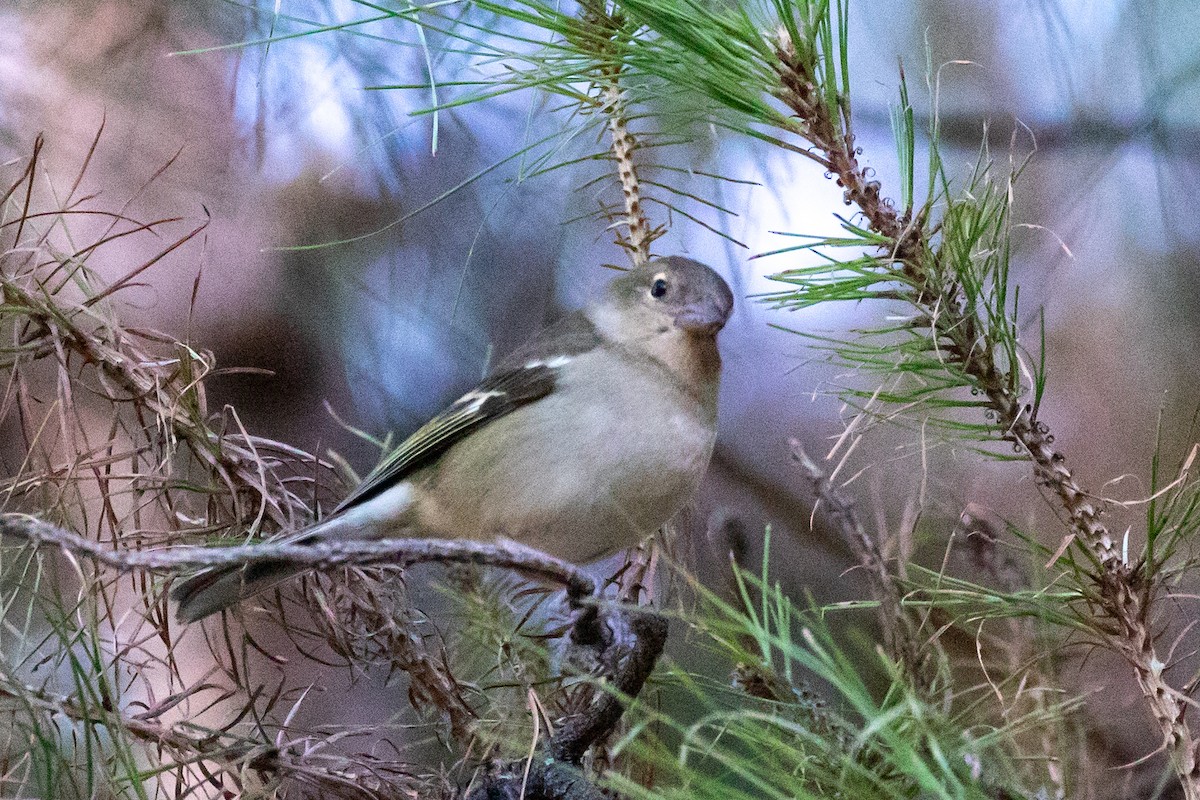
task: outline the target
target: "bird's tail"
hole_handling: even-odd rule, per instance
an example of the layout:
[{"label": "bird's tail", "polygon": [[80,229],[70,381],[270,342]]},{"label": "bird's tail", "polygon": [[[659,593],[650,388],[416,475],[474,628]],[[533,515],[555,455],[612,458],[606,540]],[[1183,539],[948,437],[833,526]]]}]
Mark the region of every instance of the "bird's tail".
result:
[{"label": "bird's tail", "polygon": [[[248,564],[236,564],[205,569],[176,583],[171,592],[171,598],[178,603],[177,616],[183,622],[194,622],[235,605],[245,599],[269,590],[286,581],[307,571],[307,568],[283,561],[267,562]],[[303,544],[320,540],[335,525],[333,519],[312,526],[275,541],[280,543]]]}]

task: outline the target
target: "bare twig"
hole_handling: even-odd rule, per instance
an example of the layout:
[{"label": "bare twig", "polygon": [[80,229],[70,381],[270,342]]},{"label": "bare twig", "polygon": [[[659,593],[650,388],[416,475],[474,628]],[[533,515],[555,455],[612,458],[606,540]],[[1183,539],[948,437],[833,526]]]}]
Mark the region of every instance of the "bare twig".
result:
[{"label": "bare twig", "polygon": [[864,528],[853,503],[843,496],[831,483],[818,464],[809,457],[798,439],[790,441],[793,460],[799,463],[814,492],[861,565],[865,567],[869,576],[872,593],[878,603],[878,618],[888,654],[903,667],[919,691],[927,694],[932,684],[919,651],[915,620],[902,607],[902,593],[895,574],[889,567],[877,542]]},{"label": "bare twig", "polygon": [[[627,250],[635,267],[643,266],[650,260],[650,245],[663,231],[652,227],[643,207],[641,184],[634,155],[638,145],[628,126],[625,95],[621,84],[624,67],[622,51],[630,35],[625,19],[619,10],[609,10],[607,0],[587,0],[583,4],[583,18],[591,34],[581,40],[581,44],[591,50],[600,62],[595,84],[601,98],[598,108],[607,116],[613,154],[623,194],[624,212],[612,226],[617,229],[617,243]],[[626,228],[624,237],[618,230],[622,227]]]},{"label": "bare twig", "polygon": [[410,798],[413,792],[410,777],[402,765],[366,758],[366,770],[353,770],[345,758],[312,747],[308,738],[288,741],[282,748],[266,740],[258,740],[183,723],[170,724],[161,722],[152,714],[131,714],[90,706],[85,708],[70,696],[55,696],[31,686],[17,686],[0,673],[0,697],[18,701],[27,707],[51,716],[60,716],[74,723],[124,731],[131,738],[171,754],[182,765],[201,759],[218,768],[203,770],[203,780],[226,792],[232,787],[242,788],[248,771],[258,774],[259,782],[277,780],[285,776],[319,790],[323,796],[345,798]]},{"label": "bare twig", "polygon": [[641,266],[647,263],[650,257],[650,245],[655,237],[641,202],[641,190],[636,164],[633,157],[637,142],[629,131],[625,113],[625,104],[619,82],[620,69],[609,69],[607,77],[608,83],[603,90],[606,102],[604,108],[608,115],[613,151],[621,184],[625,207],[624,222],[628,232],[628,246],[635,266]]},{"label": "bare twig", "polygon": [[488,543],[439,539],[393,539],[329,542],[302,545],[272,542],[225,547],[175,546],[141,551],[113,550],[76,534],[25,515],[0,514],[0,534],[19,537],[40,545],[58,546],[101,565],[124,572],[134,571],[173,572],[189,569],[263,563],[284,563],[321,570],[350,565],[364,566],[386,564],[407,567],[422,563],[468,563],[513,569],[537,579],[551,581],[567,588],[569,599],[576,604],[595,593],[595,582],[577,567],[515,542]]},{"label": "bare twig", "polygon": [[85,325],[90,311],[71,308],[62,298],[23,287],[15,280],[5,275],[0,283],[9,312],[22,314],[34,325],[25,347],[33,347],[42,338],[46,343],[43,355],[61,351],[64,355],[72,353],[99,371],[114,400],[128,399],[166,423],[167,441],[182,440],[196,457],[228,485],[235,500],[245,492],[257,497],[265,511],[284,527],[307,510],[305,500],[293,494],[277,476],[263,472],[261,459],[254,449],[271,443],[251,437],[219,436],[206,425],[201,379],[214,368],[209,357],[177,344],[175,357],[166,359],[135,349],[131,336],[118,337],[102,325]]}]

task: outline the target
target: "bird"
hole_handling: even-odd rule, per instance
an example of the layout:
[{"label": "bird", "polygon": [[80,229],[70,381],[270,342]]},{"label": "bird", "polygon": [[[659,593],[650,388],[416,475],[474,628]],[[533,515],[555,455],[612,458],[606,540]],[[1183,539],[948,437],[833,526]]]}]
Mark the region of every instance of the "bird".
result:
[{"label": "bird", "polygon": [[[666,523],[691,499],[707,469],[715,443],[721,360],[716,339],[732,313],[735,298],[727,282],[712,268],[682,255],[657,258],[619,274],[592,303],[552,324],[501,362],[475,387],[437,414],[388,454],[326,518],[280,539],[296,544],[351,540],[416,537],[482,540],[511,539],[573,564],[586,564],[636,544]],[[181,621],[195,622],[306,571],[294,564],[261,563],[208,568],[178,582],[172,591]]]}]

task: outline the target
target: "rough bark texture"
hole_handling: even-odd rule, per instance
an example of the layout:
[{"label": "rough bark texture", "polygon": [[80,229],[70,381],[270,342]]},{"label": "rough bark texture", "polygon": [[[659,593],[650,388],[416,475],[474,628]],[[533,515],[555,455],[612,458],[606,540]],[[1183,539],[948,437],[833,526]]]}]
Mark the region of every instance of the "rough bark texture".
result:
[{"label": "rough bark texture", "polygon": [[598,689],[589,707],[582,713],[561,721],[549,741],[529,760],[524,759],[497,765],[478,778],[467,794],[467,800],[596,800],[607,796],[580,771],[579,766],[588,748],[600,741],[614,729],[624,712],[626,700],[637,696],[651,673],[665,645],[668,627],[665,618],[649,612],[623,608],[601,611],[590,605],[581,614],[571,634],[572,647],[595,648],[603,670],[604,686]]}]

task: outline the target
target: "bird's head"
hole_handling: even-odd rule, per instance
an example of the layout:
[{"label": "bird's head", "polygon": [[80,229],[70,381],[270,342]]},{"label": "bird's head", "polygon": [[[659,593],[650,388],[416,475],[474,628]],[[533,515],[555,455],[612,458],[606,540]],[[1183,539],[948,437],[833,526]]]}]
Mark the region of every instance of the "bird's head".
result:
[{"label": "bird's head", "polygon": [[714,337],[725,325],[731,314],[734,300],[731,289],[722,277],[702,263],[680,256],[671,256],[652,261],[645,265],[627,272],[613,282],[611,290],[618,302],[627,309],[636,309],[639,315],[651,319],[663,333],[673,327],[695,336]]}]

